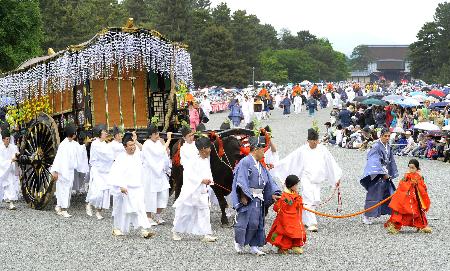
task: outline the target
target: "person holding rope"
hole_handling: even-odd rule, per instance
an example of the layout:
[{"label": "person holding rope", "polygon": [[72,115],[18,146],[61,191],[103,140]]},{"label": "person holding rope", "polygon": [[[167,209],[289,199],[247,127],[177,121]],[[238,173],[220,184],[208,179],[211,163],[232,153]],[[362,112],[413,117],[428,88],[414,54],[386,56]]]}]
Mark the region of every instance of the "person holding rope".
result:
[{"label": "person holding rope", "polygon": [[[374,143],[367,156],[367,163],[365,167],[363,179],[359,180],[361,184],[367,191],[366,199],[364,208],[366,209],[391,196],[395,191],[395,186],[391,179],[398,177],[398,172],[391,147],[388,142],[390,137],[390,132],[388,128],[383,128],[380,135],[380,139]],[[371,219],[378,217],[391,214],[391,209],[388,207],[389,201],[363,215],[363,223],[369,225],[373,223]]]},{"label": "person holding rope", "polygon": [[237,213],[236,217],[235,232],[235,250],[239,253],[243,253],[244,245],[250,245],[251,253],[258,256],[266,254],[260,249],[266,242],[264,227],[265,207],[267,207],[280,198],[281,191],[267,169],[260,161],[264,156],[265,142],[265,137],[258,136],[249,138],[250,150],[250,154],[240,160],[234,172],[234,176],[231,195],[233,206]]},{"label": "person holding rope", "polygon": [[432,229],[428,225],[426,214],[430,206],[430,200],[427,192],[427,188],[420,170],[419,162],[415,159],[411,159],[408,164],[409,172],[405,174],[399,183],[398,189],[394,195],[389,205],[389,206],[393,211],[391,217],[385,224],[387,231],[392,234],[398,234],[402,226],[406,226],[415,227],[418,232],[427,233],[431,233]]},{"label": "person holding rope", "polygon": [[[271,171],[272,174],[281,180],[285,179],[289,175],[295,175],[299,177],[301,181],[302,192],[302,196],[305,207],[314,210],[320,202],[320,184],[325,181],[338,188],[342,175],[342,171],[331,154],[325,146],[319,144],[319,136],[316,130],[312,129],[308,129],[308,143],[297,149],[277,163]],[[303,222],[309,231],[318,232],[318,226],[316,214],[303,210]]]}]

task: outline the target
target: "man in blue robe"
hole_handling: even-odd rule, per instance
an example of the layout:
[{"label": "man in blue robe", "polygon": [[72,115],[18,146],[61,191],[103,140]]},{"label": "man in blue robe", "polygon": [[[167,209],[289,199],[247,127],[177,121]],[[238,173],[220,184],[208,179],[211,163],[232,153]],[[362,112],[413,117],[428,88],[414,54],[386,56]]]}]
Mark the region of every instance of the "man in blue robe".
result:
[{"label": "man in blue robe", "polygon": [[251,249],[251,253],[257,255],[262,255],[266,254],[259,249],[266,243],[265,239],[264,222],[265,212],[272,203],[280,197],[281,191],[267,169],[260,161],[264,157],[265,137],[251,137],[249,141],[251,153],[241,160],[235,169],[231,195],[233,207],[236,211],[235,238],[235,248],[238,253],[242,253],[244,246],[249,245]]},{"label": "man in blue robe", "polygon": [[284,106],[283,107],[283,115],[289,115],[291,110],[291,105],[292,103],[287,94],[284,99],[280,102],[280,105]]},{"label": "man in blue robe", "polygon": [[[388,197],[395,192],[395,186],[391,179],[398,177],[398,170],[394,158],[394,154],[390,145],[388,144],[390,133],[387,128],[383,128],[381,132],[380,138],[372,147],[367,156],[367,163],[364,172],[364,176],[360,181],[361,184],[367,191],[366,199],[364,208],[366,209],[374,205]],[[384,215],[391,214],[391,209],[388,207],[389,201],[382,205],[368,212],[363,215],[363,224],[372,224],[371,219]]]}]

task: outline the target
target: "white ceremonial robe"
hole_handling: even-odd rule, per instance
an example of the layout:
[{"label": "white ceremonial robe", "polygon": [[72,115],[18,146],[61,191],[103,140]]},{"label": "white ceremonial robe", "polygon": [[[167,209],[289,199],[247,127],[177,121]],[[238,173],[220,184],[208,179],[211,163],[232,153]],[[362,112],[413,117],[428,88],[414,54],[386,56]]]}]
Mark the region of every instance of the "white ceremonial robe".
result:
[{"label": "white ceremonial robe", "polygon": [[55,193],[57,200],[57,206],[65,209],[69,207],[70,205],[71,192],[74,180],[75,171],[82,173],[88,173],[88,163],[87,154],[85,146],[80,144],[74,140],[70,141],[66,137],[58,147],[57,153],[51,167],[50,172],[58,172],[58,179],[56,182],[56,189]]},{"label": "white ceremonial robe", "polygon": [[0,144],[0,203],[2,200],[9,201],[18,200],[19,184],[19,178],[16,170],[17,164],[11,161],[18,152],[18,147],[10,142],[7,148],[2,141]]},{"label": "white ceremonial robe", "polygon": [[198,150],[195,145],[195,141],[194,141],[191,143],[184,142],[180,149],[180,164],[184,166],[188,166],[189,163],[195,160],[195,159],[198,155]]},{"label": "white ceremonial robe", "polygon": [[119,154],[124,153],[125,153],[125,149],[123,144],[122,143],[117,141],[118,140],[113,140],[107,144],[111,147],[114,155],[114,161],[118,156]]},{"label": "white ceremonial robe", "polygon": [[279,108],[279,106],[281,102],[282,98],[280,94],[276,94],[274,99],[275,101],[275,106],[273,107],[278,108]]},{"label": "white ceremonial robe", "polygon": [[328,100],[327,107],[330,107],[332,104],[332,97],[331,92],[327,92],[326,94],[327,102]]},{"label": "white ceremonial robe", "polygon": [[144,142],[142,150],[142,162],[145,174],[143,174],[143,180],[145,195],[145,202],[146,212],[156,213],[157,208],[166,208],[168,200],[168,191],[170,187],[168,176],[170,173],[171,164],[169,156],[164,145],[159,141],[153,142],[150,138]]},{"label": "white ceremonial robe", "polygon": [[353,101],[356,95],[354,91],[352,90],[350,90],[346,92],[348,97],[348,101]]},{"label": "white ceremonial robe", "polygon": [[302,112],[302,98],[298,95],[294,97],[294,112],[297,114]]},{"label": "white ceremonial robe", "polygon": [[[301,184],[303,202],[307,208],[314,209],[320,202],[320,184],[326,181],[333,186],[342,178],[342,171],[331,154],[325,146],[319,144],[315,149],[311,149],[307,143],[294,151],[284,158],[277,162],[271,172],[272,176],[279,178],[283,183],[288,175],[295,175],[299,177]],[[314,214],[303,210],[303,222],[306,226],[317,225],[317,220]]]},{"label": "white ceremonial robe", "polygon": [[114,154],[112,149],[109,144],[104,141],[103,142],[97,139],[92,142],[90,152],[90,163],[91,169],[90,173],[89,190],[87,196],[86,201],[97,209],[109,209],[110,203],[110,193],[107,179],[111,167],[114,160]]},{"label": "white ceremonial robe", "polygon": [[[132,226],[136,229],[140,227],[144,229],[149,229],[151,226],[149,222],[145,211],[144,194],[144,188],[142,180],[143,169],[142,166],[141,152],[137,148],[133,156],[125,152],[118,155],[111,167],[108,177],[108,183],[111,188],[111,193],[113,196],[113,209],[112,213],[113,219],[113,227],[120,230],[124,233],[128,233],[130,230],[130,226]],[[119,189],[122,187],[128,190],[127,194],[122,193]]]},{"label": "white ceremonial robe", "polygon": [[244,123],[247,124],[251,122],[251,118],[253,113],[253,101],[249,100],[244,100],[242,103],[242,111],[244,118]]},{"label": "white ceremonial robe", "polygon": [[212,180],[212,175],[210,167],[210,162],[208,158],[202,159],[199,155],[188,166],[184,168],[183,175],[183,184],[180,195],[173,205],[174,208],[176,208],[175,213],[173,232],[182,233],[188,233],[198,235],[203,235],[212,234],[210,219],[209,198],[207,185],[202,183],[203,179],[208,179]]},{"label": "white ceremonial robe", "polygon": [[204,113],[209,120],[210,117],[210,113],[212,110],[211,101],[210,103],[209,99],[205,99],[201,102],[200,106],[202,109]]}]

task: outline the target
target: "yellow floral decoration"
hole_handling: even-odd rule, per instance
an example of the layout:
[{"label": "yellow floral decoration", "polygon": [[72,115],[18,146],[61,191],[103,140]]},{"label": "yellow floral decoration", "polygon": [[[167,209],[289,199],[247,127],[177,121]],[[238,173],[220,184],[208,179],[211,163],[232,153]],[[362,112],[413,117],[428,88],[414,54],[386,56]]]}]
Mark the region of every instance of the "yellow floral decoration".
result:
[{"label": "yellow floral decoration", "polygon": [[49,114],[52,114],[52,105],[51,107],[49,96],[42,97],[36,97],[25,101],[16,106],[9,106],[7,109],[7,115],[6,120],[10,125],[15,127],[30,121],[37,116],[41,112]]}]

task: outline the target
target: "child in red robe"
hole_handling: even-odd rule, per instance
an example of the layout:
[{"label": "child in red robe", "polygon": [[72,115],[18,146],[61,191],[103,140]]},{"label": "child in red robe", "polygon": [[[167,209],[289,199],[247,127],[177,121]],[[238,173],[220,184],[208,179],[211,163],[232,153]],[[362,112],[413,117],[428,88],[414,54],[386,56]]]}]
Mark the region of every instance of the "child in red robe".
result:
[{"label": "child in red robe", "polygon": [[394,234],[398,233],[402,226],[416,227],[419,232],[427,233],[431,233],[432,229],[428,225],[425,213],[429,210],[430,205],[430,201],[424,179],[420,172],[419,162],[415,159],[411,159],[408,164],[409,172],[405,174],[402,180],[400,180],[397,190],[388,206],[392,209],[392,213],[390,219],[384,224],[390,234]]},{"label": "child in red robe", "polygon": [[281,197],[274,205],[274,210],[277,214],[270,231],[266,239],[266,241],[277,247],[278,247],[278,253],[283,254],[287,254],[290,249],[296,254],[303,254],[303,248],[302,248],[306,241],[306,234],[302,220],[302,197],[297,193],[299,180],[297,176],[293,175],[289,175],[285,181],[286,188]]}]

